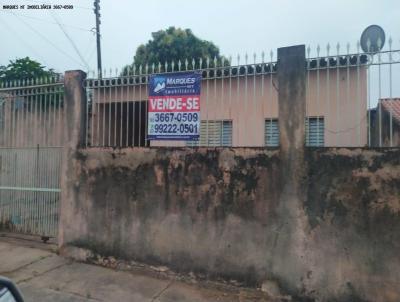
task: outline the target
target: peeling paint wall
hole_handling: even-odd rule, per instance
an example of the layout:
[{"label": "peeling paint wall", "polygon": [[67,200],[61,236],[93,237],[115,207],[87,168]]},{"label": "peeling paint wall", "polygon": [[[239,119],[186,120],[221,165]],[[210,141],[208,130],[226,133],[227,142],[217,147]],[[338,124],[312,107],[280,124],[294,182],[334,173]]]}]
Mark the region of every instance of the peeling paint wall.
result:
[{"label": "peeling paint wall", "polygon": [[75,182],[71,192],[65,192],[77,197],[73,203],[64,207],[64,243],[90,249],[102,254],[141,261],[152,264],[165,264],[179,271],[193,271],[211,278],[219,277],[237,279],[251,286],[258,286],[266,279],[277,283],[282,292],[313,301],[400,301],[400,256],[400,150],[332,149],[306,149],[303,178],[298,180],[305,200],[291,203],[282,196],[282,165],[280,151],[260,148],[208,149],[178,149],[135,148],[118,150],[106,149],[80,149],[74,160]]},{"label": "peeling paint wall", "polygon": [[[257,277],[256,267],[265,268],[266,262],[263,250],[258,248],[258,244],[266,245],[264,229],[270,222],[268,217],[274,217],[273,210],[278,197],[277,190],[278,150],[268,151],[247,149],[237,150],[177,149],[173,150],[136,148],[118,151],[94,149],[80,151],[76,165],[76,192],[78,199],[70,215],[73,222],[66,237],[72,242],[93,248],[101,253],[153,263],[166,263],[178,270],[203,272],[212,275],[227,275],[254,284]],[[238,255],[241,259],[238,264]]]},{"label": "peeling paint wall", "polygon": [[307,162],[309,166],[307,200],[304,207],[308,222],[309,261],[312,268],[308,283],[319,291],[327,283],[331,289],[328,296],[335,294],[339,297],[344,296],[337,301],[400,301],[400,295],[400,189],[400,150],[390,149],[337,149],[308,151]]}]

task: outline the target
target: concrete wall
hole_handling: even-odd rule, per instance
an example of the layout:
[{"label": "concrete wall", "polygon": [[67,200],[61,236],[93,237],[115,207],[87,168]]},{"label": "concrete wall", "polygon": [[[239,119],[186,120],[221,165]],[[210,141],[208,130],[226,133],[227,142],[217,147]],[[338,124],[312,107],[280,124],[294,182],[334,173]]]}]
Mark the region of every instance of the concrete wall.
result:
[{"label": "concrete wall", "polygon": [[311,282],[320,279],[319,285],[329,284],[333,288],[337,288],[332,293],[346,301],[342,293],[346,292],[350,297],[347,301],[398,301],[400,297],[398,283],[400,279],[400,259],[398,255],[400,247],[400,150],[344,149],[334,149],[330,150],[318,150],[308,153],[308,184],[307,200],[304,206],[309,232],[308,255],[310,266],[315,268],[311,273]]},{"label": "concrete wall", "polygon": [[305,197],[291,203],[282,187],[282,156],[278,150],[254,149],[174,149],[136,148],[116,150],[108,149],[83,149],[78,151],[73,162],[73,181],[69,192],[63,193],[76,196],[64,211],[62,245],[72,245],[89,248],[99,253],[156,264],[166,264],[179,271],[192,271],[204,273],[209,277],[221,277],[238,279],[249,285],[258,285],[265,280],[277,283],[282,291],[300,297],[316,298],[320,301],[399,301],[400,259],[398,255],[400,248],[400,150],[334,149],[307,149],[304,156],[305,164],[298,173],[304,177],[298,180],[299,196]]},{"label": "concrete wall", "polygon": [[193,149],[177,148],[82,149],[85,129],[85,95],[81,83],[85,75],[79,71],[66,74],[66,111],[68,120],[64,128],[68,142],[64,148],[61,217],[59,240],[61,250],[70,245],[87,248],[101,254],[156,264],[165,264],[179,271],[195,271],[210,278],[217,277],[237,279],[248,285],[268,284],[294,297],[294,301],[399,301],[400,292],[396,284],[400,278],[399,241],[400,150],[332,149],[305,149],[306,78],[304,45],[278,49],[278,56],[280,148],[275,150],[260,148]]}]

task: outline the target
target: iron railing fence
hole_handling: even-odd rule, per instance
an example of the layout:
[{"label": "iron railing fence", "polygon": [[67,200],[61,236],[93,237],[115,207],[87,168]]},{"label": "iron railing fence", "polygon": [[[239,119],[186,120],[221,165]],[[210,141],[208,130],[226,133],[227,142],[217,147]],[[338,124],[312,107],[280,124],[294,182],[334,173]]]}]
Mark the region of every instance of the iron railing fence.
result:
[{"label": "iron railing fence", "polygon": [[[118,147],[141,146],[265,146],[265,140],[264,131],[266,120],[275,120],[278,115],[276,81],[276,65],[271,51],[269,63],[263,53],[258,62],[256,54],[252,58],[253,63],[249,63],[249,57],[245,55],[243,66],[239,55],[236,64],[232,64],[232,58],[217,60],[193,60],[174,63],[156,64],[141,66],[132,65],[126,68],[121,73],[117,70],[109,72],[107,78],[107,69],[103,73],[103,79],[97,79],[94,75],[86,81],[88,113],[87,122],[87,146],[105,146]],[[147,135],[147,113],[148,87],[149,75],[158,73],[165,74],[188,71],[196,71],[202,74],[201,92],[200,129],[200,138],[198,142],[168,141],[149,141]]]},{"label": "iron railing fence", "polygon": [[[239,55],[235,63],[230,59],[186,60],[174,62],[145,65],[131,65],[121,70],[104,70],[102,79],[97,78],[93,73],[85,82],[88,98],[87,135],[86,146],[128,147],[133,146],[258,146],[279,147],[279,122],[277,93],[279,85],[276,74],[277,64],[272,51],[267,60],[265,54],[258,57],[254,55],[250,58],[246,55],[242,61]],[[306,112],[305,121],[306,145],[314,147],[331,147],[400,146],[399,113],[400,93],[393,83],[400,78],[400,50],[392,48],[392,40],[389,39],[388,47],[377,53],[362,53],[358,43],[355,50],[351,52],[349,43],[344,49],[339,44],[334,47],[326,46],[325,52],[318,46],[313,52],[310,46],[306,51]],[[148,84],[149,76],[153,74],[165,74],[199,70],[202,74],[200,138],[198,142],[170,141],[149,141],[147,136]]]},{"label": "iron railing fence", "polygon": [[61,77],[53,77],[39,78],[17,81],[0,81],[0,229],[9,231],[48,237],[56,237],[58,230],[59,204],[60,198],[60,171],[63,141],[64,99],[64,87]]},{"label": "iron railing fence", "polygon": [[[272,51],[267,59],[265,55],[237,57],[235,63],[229,58],[201,60],[184,60],[175,62],[137,66],[133,64],[120,71],[103,71],[104,79],[97,79],[94,74],[84,82],[88,96],[86,125],[87,131],[86,145],[119,147],[144,146],[279,146],[279,123],[277,93],[279,85],[276,74],[277,64]],[[389,39],[388,46],[378,53],[362,53],[357,43],[356,51],[350,51],[350,45],[321,48],[317,46],[311,57],[312,48],[307,47],[306,112],[306,144],[310,146],[346,146],[350,147],[373,146],[396,146],[400,145],[399,122],[399,86],[394,84],[400,77],[400,50],[392,48],[393,40]],[[60,78],[50,78],[0,83],[0,146],[16,147],[43,146],[62,146],[63,100],[63,85]],[[202,74],[200,138],[198,142],[170,141],[149,141],[147,136],[148,82],[150,75],[199,70]]]},{"label": "iron railing fence", "polygon": [[0,147],[30,147],[39,145],[42,146],[62,146],[63,141],[62,128],[64,113],[64,86],[62,80],[59,76],[50,77],[37,78],[15,81],[0,81]]},{"label": "iron railing fence", "polygon": [[317,45],[313,58],[310,54],[313,50],[308,46],[307,51],[307,80],[306,89],[307,93],[306,124],[310,127],[306,133],[306,140],[310,146],[327,147],[396,147],[400,146],[400,86],[393,84],[400,80],[400,48],[393,49],[393,40],[389,38],[387,47],[376,53],[369,52],[363,53],[360,48],[360,43],[356,44],[355,51],[351,51],[350,43],[343,48],[339,43],[332,48],[329,44],[323,49]]}]

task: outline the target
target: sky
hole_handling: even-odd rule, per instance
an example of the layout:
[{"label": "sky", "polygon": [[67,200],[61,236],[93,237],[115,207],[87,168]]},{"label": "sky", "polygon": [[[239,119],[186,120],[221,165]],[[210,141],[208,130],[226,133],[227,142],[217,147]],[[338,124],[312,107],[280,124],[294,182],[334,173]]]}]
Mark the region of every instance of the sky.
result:
[{"label": "sky", "polygon": [[[356,44],[363,30],[370,24],[377,24],[383,27],[387,36],[393,37],[393,48],[400,49],[400,0],[337,0],[333,1],[315,0],[197,0],[148,0],[144,1],[128,0],[101,0],[101,22],[103,67],[112,72],[131,62],[137,47],[150,39],[152,32],[172,26],[191,29],[199,37],[213,42],[220,48],[222,55],[235,57],[239,54],[243,57],[247,53],[251,59],[255,52],[259,59],[263,50],[269,55],[271,49],[275,54],[278,47],[302,44],[310,46],[314,55],[317,45],[321,45],[321,55],[325,53],[327,42],[332,46],[340,42],[344,54],[347,42],[351,44],[351,51],[355,51]],[[74,4],[74,10],[15,10],[11,11],[2,9],[3,4],[29,5],[43,3],[37,0],[0,0],[0,65],[4,65],[17,58],[28,56],[59,72],[75,69],[92,70],[96,69],[96,49],[95,36],[91,30],[95,25],[92,0],[45,0],[49,4]],[[73,45],[77,48],[83,58],[81,60]],[[57,22],[63,24],[61,29]]]}]

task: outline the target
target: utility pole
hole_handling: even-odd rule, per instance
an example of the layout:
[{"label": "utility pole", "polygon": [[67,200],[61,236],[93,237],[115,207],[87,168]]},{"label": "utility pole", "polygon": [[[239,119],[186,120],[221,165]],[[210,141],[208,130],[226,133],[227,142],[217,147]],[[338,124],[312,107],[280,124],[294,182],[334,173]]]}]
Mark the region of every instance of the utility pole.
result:
[{"label": "utility pole", "polygon": [[100,23],[101,25],[100,16],[100,0],[94,0],[94,11],[96,18],[96,30],[97,50],[97,62],[98,76],[101,80],[102,76],[102,69],[101,50],[101,44]]}]

